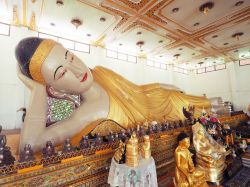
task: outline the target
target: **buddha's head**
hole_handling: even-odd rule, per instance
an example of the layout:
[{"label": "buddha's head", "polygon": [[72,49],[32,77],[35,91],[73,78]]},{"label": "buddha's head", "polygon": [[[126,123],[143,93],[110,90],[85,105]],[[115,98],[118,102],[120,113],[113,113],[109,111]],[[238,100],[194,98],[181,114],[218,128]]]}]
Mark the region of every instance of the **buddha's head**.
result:
[{"label": "buddha's head", "polygon": [[31,38],[26,38],[20,41],[17,46],[15,52],[18,63],[21,70],[23,74],[41,84],[50,86],[56,90],[65,93],[75,94],[79,94],[84,92],[90,88],[93,82],[93,78],[91,73],[89,69],[81,60],[68,50],[64,48],[61,44],[49,39],[43,39],[35,37],[29,37]]},{"label": "buddha's head", "polygon": [[178,141],[180,146],[187,148],[190,146],[190,141],[189,136],[185,133],[183,132],[179,134],[177,138],[177,142]]}]

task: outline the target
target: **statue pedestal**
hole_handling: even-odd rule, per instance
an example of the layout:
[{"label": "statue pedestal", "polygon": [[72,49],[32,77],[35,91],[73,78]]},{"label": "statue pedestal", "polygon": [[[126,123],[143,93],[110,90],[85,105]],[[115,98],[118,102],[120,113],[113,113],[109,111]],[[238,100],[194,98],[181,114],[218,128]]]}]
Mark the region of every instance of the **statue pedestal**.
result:
[{"label": "statue pedestal", "polygon": [[117,186],[122,187],[128,187],[132,186],[137,187],[137,186],[144,187],[149,187],[153,186],[156,187],[158,186],[157,181],[155,162],[153,158],[152,157],[148,159],[142,159],[139,161],[139,165],[136,167],[130,167],[124,164],[119,164],[115,162],[114,157],[112,160],[110,170],[109,169],[108,184],[109,184],[113,187]]}]

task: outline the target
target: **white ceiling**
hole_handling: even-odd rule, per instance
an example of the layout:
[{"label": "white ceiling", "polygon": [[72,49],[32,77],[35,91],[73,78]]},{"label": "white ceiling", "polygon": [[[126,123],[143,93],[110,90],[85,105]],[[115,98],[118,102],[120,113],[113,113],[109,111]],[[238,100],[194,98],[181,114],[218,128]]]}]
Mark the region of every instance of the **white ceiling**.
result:
[{"label": "white ceiling", "polygon": [[[78,41],[90,43],[132,54],[153,56],[168,64],[184,65],[191,68],[199,67],[198,63],[203,62],[205,66],[232,61],[236,61],[243,58],[250,58],[250,0],[213,0],[209,1],[199,0],[99,0],[63,0],[63,5],[58,5],[56,0],[0,0],[0,21],[6,23],[17,24],[14,15],[17,15],[19,25],[26,26],[38,31],[47,33]],[[199,10],[200,6],[208,2],[214,3],[212,8],[205,14]],[[83,22],[77,29],[71,22],[73,18],[77,18]],[[35,16],[35,28],[30,27],[32,12]],[[244,33],[238,39],[231,36],[236,33]],[[143,41],[144,45],[139,46],[135,44],[140,41]],[[104,17],[105,21],[99,19]]]}]

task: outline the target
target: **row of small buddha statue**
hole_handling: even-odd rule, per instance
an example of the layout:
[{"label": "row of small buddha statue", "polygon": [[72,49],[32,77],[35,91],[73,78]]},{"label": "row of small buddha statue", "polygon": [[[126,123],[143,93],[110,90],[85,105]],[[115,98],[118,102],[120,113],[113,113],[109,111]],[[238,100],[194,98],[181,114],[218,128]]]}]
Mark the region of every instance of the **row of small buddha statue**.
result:
[{"label": "row of small buddha statue", "polygon": [[[109,143],[116,142],[120,140],[126,140],[131,137],[133,132],[138,136],[145,136],[144,138],[151,134],[169,130],[188,125],[186,123],[181,121],[175,122],[168,122],[158,123],[154,121],[150,124],[146,122],[146,124],[140,126],[138,125],[137,129],[130,128],[126,130],[122,130],[118,133],[114,133],[110,132],[107,136],[100,136],[99,134],[93,135],[83,136],[79,143],[79,147],[72,146],[70,139],[66,139],[63,145],[62,153],[71,152],[78,149],[85,149],[90,148],[101,145],[105,143]],[[9,148],[6,147],[6,139],[1,138],[0,145],[0,167],[5,165],[9,165],[14,163],[15,159],[12,155]],[[19,162],[25,162],[34,161],[35,157],[32,148],[29,144],[26,144],[20,154]],[[42,157],[44,158],[53,156],[58,155],[52,142],[53,141],[47,141],[45,146],[42,151]],[[142,151],[143,153],[143,148]]]},{"label": "row of small buddha statue", "polygon": [[140,147],[139,144],[137,136],[135,132],[133,132],[130,138],[127,142],[120,140],[119,146],[115,153],[114,158],[117,163],[121,164],[126,163],[126,165],[130,166],[131,167],[137,167],[139,163],[140,155],[141,152],[141,157],[144,159],[149,159],[151,156],[150,142],[150,138],[148,135],[144,135],[143,137],[143,141]]}]

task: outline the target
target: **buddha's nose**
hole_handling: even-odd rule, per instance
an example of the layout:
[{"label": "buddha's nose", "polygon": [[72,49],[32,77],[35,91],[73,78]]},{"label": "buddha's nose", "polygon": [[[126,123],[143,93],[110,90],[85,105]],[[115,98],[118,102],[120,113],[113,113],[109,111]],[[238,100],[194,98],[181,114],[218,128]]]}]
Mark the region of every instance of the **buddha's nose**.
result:
[{"label": "buddha's nose", "polygon": [[68,71],[69,70],[74,74],[75,74],[76,77],[80,76],[83,72],[82,73],[83,70],[74,64],[68,64],[67,67]]}]

